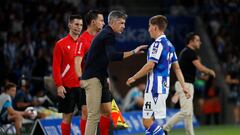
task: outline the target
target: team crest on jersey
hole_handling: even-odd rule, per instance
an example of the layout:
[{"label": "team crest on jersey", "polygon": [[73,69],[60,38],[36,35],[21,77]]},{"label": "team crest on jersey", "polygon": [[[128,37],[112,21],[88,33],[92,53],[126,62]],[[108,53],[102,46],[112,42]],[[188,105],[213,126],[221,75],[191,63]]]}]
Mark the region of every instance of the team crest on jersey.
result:
[{"label": "team crest on jersey", "polygon": [[153,54],[157,54],[157,48],[153,48],[152,53]]},{"label": "team crest on jersey", "polygon": [[166,81],[164,81],[163,84],[164,87],[167,88],[169,87]]},{"label": "team crest on jersey", "polygon": [[155,42],[153,45],[152,54],[157,54],[158,50],[159,42]]}]

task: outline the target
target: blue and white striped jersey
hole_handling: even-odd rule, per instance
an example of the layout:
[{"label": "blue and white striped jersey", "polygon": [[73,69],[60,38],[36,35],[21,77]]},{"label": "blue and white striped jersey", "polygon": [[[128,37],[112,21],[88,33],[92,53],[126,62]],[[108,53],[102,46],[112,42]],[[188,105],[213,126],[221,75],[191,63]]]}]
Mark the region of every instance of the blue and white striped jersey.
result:
[{"label": "blue and white striped jersey", "polygon": [[156,39],[155,42],[152,43],[148,50],[147,59],[147,61],[152,61],[156,63],[156,64],[153,70],[147,76],[147,81],[146,92],[158,93],[167,94],[169,93],[169,88],[170,82],[169,78],[170,76],[170,72],[171,64],[177,61],[177,57],[175,51],[175,49],[171,42],[167,39],[165,35],[162,35]]}]

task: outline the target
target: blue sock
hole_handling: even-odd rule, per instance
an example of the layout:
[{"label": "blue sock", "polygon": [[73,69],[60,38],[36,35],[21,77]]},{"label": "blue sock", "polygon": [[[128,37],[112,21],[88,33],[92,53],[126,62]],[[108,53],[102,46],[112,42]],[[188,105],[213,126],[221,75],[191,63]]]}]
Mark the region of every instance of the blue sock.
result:
[{"label": "blue sock", "polygon": [[157,135],[164,135],[164,132],[160,125],[157,124],[157,122],[155,122],[149,127],[150,128],[146,130],[146,135],[154,135],[152,134]]}]

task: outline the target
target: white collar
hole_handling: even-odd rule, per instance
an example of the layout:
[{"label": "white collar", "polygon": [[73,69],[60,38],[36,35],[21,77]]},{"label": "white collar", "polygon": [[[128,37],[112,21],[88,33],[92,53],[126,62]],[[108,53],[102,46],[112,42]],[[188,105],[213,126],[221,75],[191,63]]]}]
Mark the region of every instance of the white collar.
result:
[{"label": "white collar", "polygon": [[162,35],[157,38],[156,39],[155,41],[159,40],[163,37],[166,37],[166,35],[164,34]]}]

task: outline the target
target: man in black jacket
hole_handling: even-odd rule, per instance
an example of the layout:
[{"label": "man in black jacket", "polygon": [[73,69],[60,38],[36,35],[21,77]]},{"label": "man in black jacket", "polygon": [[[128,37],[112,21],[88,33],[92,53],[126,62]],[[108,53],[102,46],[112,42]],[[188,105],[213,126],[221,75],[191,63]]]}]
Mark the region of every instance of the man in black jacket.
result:
[{"label": "man in black jacket", "polygon": [[116,40],[114,35],[117,33],[121,34],[124,31],[127,15],[119,11],[112,11],[108,16],[108,25],[104,27],[102,31],[96,36],[92,42],[90,49],[87,55],[86,60],[84,71],[82,76],[79,76],[79,79],[81,79],[81,87],[86,90],[86,96],[88,115],[86,127],[85,131],[85,135],[95,135],[96,129],[97,129],[97,125],[99,121],[100,113],[101,111],[101,115],[106,117],[106,124],[111,113],[111,106],[112,96],[109,90],[107,82],[108,75],[107,70],[110,61],[119,61],[130,56],[134,54],[141,53],[141,50],[147,46],[140,46],[135,49],[131,51],[125,52],[118,52],[115,47]]}]

